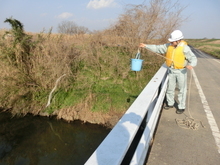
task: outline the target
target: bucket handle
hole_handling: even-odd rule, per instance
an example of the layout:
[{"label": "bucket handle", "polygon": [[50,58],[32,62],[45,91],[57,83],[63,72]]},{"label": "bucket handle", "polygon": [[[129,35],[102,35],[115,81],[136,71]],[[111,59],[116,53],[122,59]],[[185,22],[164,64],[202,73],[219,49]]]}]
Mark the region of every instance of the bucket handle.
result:
[{"label": "bucket handle", "polygon": [[136,55],[136,59],[140,59],[140,54],[141,56],[140,51],[140,49],[138,49],[138,53]]}]

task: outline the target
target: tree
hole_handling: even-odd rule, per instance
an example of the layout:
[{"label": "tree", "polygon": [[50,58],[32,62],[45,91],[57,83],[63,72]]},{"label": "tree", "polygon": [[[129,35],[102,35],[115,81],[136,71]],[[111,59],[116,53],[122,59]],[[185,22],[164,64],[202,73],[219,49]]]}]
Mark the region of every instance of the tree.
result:
[{"label": "tree", "polygon": [[151,0],[149,4],[133,5],[128,5],[126,6],[124,14],[121,15],[115,25],[113,25],[108,31],[115,32],[118,36],[125,37],[128,41],[128,43],[136,45],[136,40],[159,39],[163,40],[167,40],[170,34],[175,28],[179,27],[184,20],[181,15],[182,11],[186,8],[181,6],[178,2],[174,2],[170,0]]},{"label": "tree", "polygon": [[77,34],[75,35],[81,34],[85,34],[89,32],[89,29],[83,26],[79,26],[75,23],[72,21],[65,21],[61,22],[58,26],[58,32],[60,33],[72,35]]}]

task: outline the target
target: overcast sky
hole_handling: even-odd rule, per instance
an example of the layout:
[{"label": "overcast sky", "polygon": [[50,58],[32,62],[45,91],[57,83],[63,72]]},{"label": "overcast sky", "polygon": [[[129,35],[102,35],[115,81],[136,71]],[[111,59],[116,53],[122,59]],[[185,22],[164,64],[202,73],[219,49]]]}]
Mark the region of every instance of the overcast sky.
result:
[{"label": "overcast sky", "polygon": [[[58,24],[65,20],[66,21],[73,21],[80,26],[84,26],[92,30],[101,30],[108,27],[116,21],[119,15],[123,13],[126,4],[142,4],[144,1],[146,5],[150,0],[0,0],[0,29],[5,28],[10,28],[10,26],[3,21],[7,18],[13,17],[23,23],[25,31],[32,32],[41,32],[44,30],[49,31],[50,28],[53,27],[53,33],[57,32],[57,28]],[[183,6],[187,5],[186,9],[181,13],[185,17],[189,17],[188,21],[183,23],[179,28],[184,34],[185,38],[216,38],[220,39],[220,0],[183,0],[178,2]],[[175,2],[175,0],[171,0],[171,2]]]}]

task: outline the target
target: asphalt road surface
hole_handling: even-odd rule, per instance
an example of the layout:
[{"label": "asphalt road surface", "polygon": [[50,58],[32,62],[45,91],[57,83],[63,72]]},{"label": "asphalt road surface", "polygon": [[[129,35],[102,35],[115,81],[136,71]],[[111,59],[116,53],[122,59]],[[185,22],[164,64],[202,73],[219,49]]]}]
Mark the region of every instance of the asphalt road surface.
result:
[{"label": "asphalt road surface", "polygon": [[[200,51],[192,48],[192,50],[198,58],[198,64],[192,71],[188,71],[188,94],[186,111],[184,113],[179,115],[175,113],[176,109],[176,106],[169,110],[162,110],[161,116],[150,153],[146,163],[148,165],[220,165],[220,134],[219,130],[220,126],[220,60]],[[194,121],[188,118],[192,117]],[[188,123],[188,127],[185,123]]]}]

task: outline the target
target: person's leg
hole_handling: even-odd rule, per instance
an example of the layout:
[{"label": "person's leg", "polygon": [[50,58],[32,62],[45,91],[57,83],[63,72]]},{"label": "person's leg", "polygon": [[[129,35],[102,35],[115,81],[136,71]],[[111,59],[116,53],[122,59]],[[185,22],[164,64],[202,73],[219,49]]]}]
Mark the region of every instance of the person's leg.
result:
[{"label": "person's leg", "polygon": [[174,72],[170,72],[168,75],[169,81],[168,80],[168,85],[166,93],[166,97],[168,106],[173,106],[175,102],[174,99],[176,84],[176,74]]},{"label": "person's leg", "polygon": [[186,103],[187,87],[187,69],[182,69],[184,70],[180,70],[179,74],[177,76],[177,82],[179,90],[178,97],[179,105],[178,103],[178,108],[179,110],[183,110],[184,111],[186,107],[186,105],[185,107]]}]

